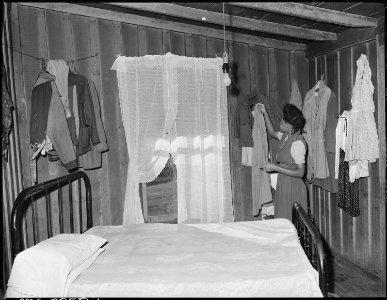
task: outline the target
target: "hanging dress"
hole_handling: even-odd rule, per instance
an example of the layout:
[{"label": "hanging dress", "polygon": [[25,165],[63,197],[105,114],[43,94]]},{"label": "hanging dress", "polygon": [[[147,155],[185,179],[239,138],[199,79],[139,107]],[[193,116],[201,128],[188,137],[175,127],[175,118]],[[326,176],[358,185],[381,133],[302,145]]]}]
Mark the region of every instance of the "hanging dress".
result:
[{"label": "hanging dress", "polygon": [[[274,199],[274,218],[286,218],[292,221],[292,208],[293,202],[298,202],[303,207],[305,211],[308,211],[307,196],[307,188],[302,178],[293,177],[278,172],[277,187]],[[296,133],[287,139],[287,134],[282,134],[281,141],[281,146],[277,154],[276,159],[279,166],[289,169],[296,169],[296,163],[291,152],[292,144],[297,141],[302,141],[306,150],[306,143],[301,134]]]},{"label": "hanging dress", "polygon": [[269,156],[268,149],[268,145],[265,121],[263,116],[258,110],[257,105],[254,110],[254,123],[252,133],[254,144],[252,155],[252,187],[253,209],[253,215],[255,216],[259,215],[263,205],[272,201],[271,187],[270,183],[269,174],[262,169],[261,168],[266,160],[267,162]]},{"label": "hanging dress", "polygon": [[357,61],[357,71],[355,84],[352,90],[350,117],[350,121],[348,125],[348,136],[345,154],[345,161],[358,161],[359,164],[364,163],[359,161],[364,161],[375,162],[378,157],[379,159],[379,144],[378,137],[374,115],[375,107],[373,99],[374,86],[371,81],[371,70],[366,55],[361,54],[360,58]]}]

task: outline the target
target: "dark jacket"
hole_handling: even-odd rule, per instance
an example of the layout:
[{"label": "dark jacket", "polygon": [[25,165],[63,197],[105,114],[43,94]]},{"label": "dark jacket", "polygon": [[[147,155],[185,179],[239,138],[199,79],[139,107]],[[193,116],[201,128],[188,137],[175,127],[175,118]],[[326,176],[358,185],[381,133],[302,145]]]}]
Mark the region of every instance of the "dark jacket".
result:
[{"label": "dark jacket", "polygon": [[[77,147],[78,151],[77,155],[81,155],[91,151],[92,145],[96,145],[100,143],[97,128],[94,108],[88,83],[87,79],[83,76],[69,71],[68,79],[68,83],[69,87],[76,86],[77,96],[78,109],[79,125],[78,139],[74,139],[74,133],[72,133],[74,143]],[[75,127],[70,126],[71,130],[73,131]]]},{"label": "dark jacket", "polygon": [[254,119],[248,101],[243,103],[239,103],[236,109],[234,117],[234,136],[239,139],[239,147],[253,147],[252,131]]},{"label": "dark jacket", "polygon": [[42,143],[46,136],[49,138],[60,159],[67,170],[70,170],[77,167],[75,154],[65,113],[55,81],[55,77],[47,72],[42,71],[34,85],[32,91],[31,108],[30,131],[30,144],[33,145]]},{"label": "dark jacket", "polygon": [[325,179],[312,178],[312,184],[318,186],[332,193],[338,193],[338,181],[335,177],[334,173],[335,167],[335,155],[336,151],[335,147],[336,143],[336,129],[338,121],[337,114],[338,101],[335,94],[332,90],[328,103],[326,117],[326,123],[324,133],[325,147],[329,172],[329,176]]},{"label": "dark jacket", "polygon": [[249,103],[251,106],[257,103],[261,103],[265,105],[267,111],[274,128],[277,132],[279,129],[279,125],[283,116],[282,108],[281,107],[277,102],[277,101],[271,98],[260,93],[258,93],[254,90],[253,89],[249,95],[248,94],[248,99]]}]

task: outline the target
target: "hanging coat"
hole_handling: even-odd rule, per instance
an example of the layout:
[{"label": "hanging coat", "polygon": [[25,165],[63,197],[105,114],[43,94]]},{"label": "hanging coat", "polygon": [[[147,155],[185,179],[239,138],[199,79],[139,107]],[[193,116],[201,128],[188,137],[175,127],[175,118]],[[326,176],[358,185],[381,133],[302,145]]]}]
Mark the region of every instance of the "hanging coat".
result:
[{"label": "hanging coat", "polygon": [[335,94],[332,90],[328,102],[326,116],[326,122],[324,132],[323,131],[325,153],[327,161],[328,167],[328,177],[324,179],[314,178],[311,183],[322,188],[332,193],[338,193],[338,182],[335,176],[335,165],[336,147],[335,149],[336,141],[336,129],[338,121],[337,114],[338,102]]},{"label": "hanging coat", "polygon": [[102,152],[107,151],[108,149],[107,141],[105,131],[102,123],[100,107],[98,95],[97,91],[94,84],[91,80],[88,80],[89,89],[91,94],[91,98],[92,98],[95,115],[97,130],[100,143],[93,145],[91,151],[79,156],[78,163],[79,161],[79,166],[85,169],[93,169],[98,168],[102,166]]},{"label": "hanging coat", "polygon": [[252,185],[253,207],[253,214],[254,216],[258,215],[261,209],[263,204],[267,203],[272,201],[271,187],[269,178],[269,174],[261,168],[264,162],[268,160],[268,145],[265,121],[263,116],[259,109],[255,107],[254,114],[254,124],[252,133],[254,142],[252,161]]},{"label": "hanging coat", "polygon": [[[324,81],[319,81],[319,88],[317,92],[316,86],[309,91],[307,93],[304,101],[303,112],[306,122],[304,129],[305,133],[304,132],[305,141],[307,142],[309,151],[308,153],[307,168],[307,179],[317,178],[322,179],[328,178],[330,173],[327,160],[325,134],[326,124],[330,125],[327,121],[327,108],[332,92],[330,88],[325,85]],[[335,125],[330,130],[329,138],[335,137],[336,121]],[[335,144],[333,140],[328,140],[329,148],[334,151]]]},{"label": "hanging coat", "polygon": [[34,85],[32,90],[30,128],[30,144],[33,145],[42,144],[44,140],[48,137],[57,153],[61,161],[67,170],[71,170],[77,167],[75,153],[63,105],[60,99],[60,95],[56,85],[54,76],[45,71],[41,71]]},{"label": "hanging coat", "polygon": [[247,101],[243,103],[239,103],[236,109],[234,117],[234,136],[239,139],[239,147],[253,147],[252,129],[253,127],[253,118],[250,107]]}]

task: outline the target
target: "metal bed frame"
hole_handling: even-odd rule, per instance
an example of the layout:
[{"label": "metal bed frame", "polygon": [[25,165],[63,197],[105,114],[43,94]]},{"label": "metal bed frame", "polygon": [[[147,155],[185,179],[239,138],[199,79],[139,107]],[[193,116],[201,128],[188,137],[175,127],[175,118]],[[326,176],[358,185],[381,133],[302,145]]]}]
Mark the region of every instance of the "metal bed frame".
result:
[{"label": "metal bed frame", "polygon": [[[63,218],[63,205],[62,188],[68,187],[69,191],[70,217],[70,225],[71,233],[74,233],[74,224],[72,190],[72,182],[78,181],[79,200],[81,197],[81,179],[85,183],[86,213],[87,223],[84,231],[82,227],[82,201],[79,201],[79,220],[80,232],[84,232],[88,229],[92,227],[92,202],[90,181],[86,173],[82,171],[78,171],[59,178],[55,179],[27,188],[20,193],[14,203],[11,215],[12,260],[20,252],[28,248],[27,241],[27,232],[25,222],[25,216],[28,206],[31,205],[32,215],[33,237],[33,244],[38,243],[37,238],[36,220],[33,202],[40,197],[44,196],[46,203],[46,214],[48,239],[52,236],[51,209],[49,192],[58,190],[59,217],[60,233],[64,233]],[[296,201],[292,207],[292,221],[297,230],[300,243],[313,267],[318,271],[320,288],[324,297],[328,297],[327,264],[326,254],[320,234],[303,208]]]},{"label": "metal bed frame", "polygon": [[324,297],[328,297],[328,276],[327,257],[323,242],[320,234],[310,218],[305,211],[298,202],[294,202],[292,208],[292,221],[297,230],[298,235],[300,243],[313,267],[318,271],[319,275],[319,282],[320,288]]},{"label": "metal bed frame", "polygon": [[92,227],[92,201],[90,180],[85,172],[78,171],[61,177],[29,187],[24,190],[19,194],[14,203],[11,214],[11,221],[12,261],[18,253],[28,248],[27,237],[27,232],[25,218],[27,208],[31,205],[32,218],[33,244],[38,243],[37,220],[36,215],[34,201],[44,196],[46,203],[46,222],[48,239],[53,236],[53,227],[51,221],[51,198],[49,193],[56,190],[58,191],[59,225],[60,233],[64,233],[64,224],[63,207],[64,201],[62,193],[63,187],[68,189],[68,196],[70,216],[70,232],[74,234],[74,214],[73,203],[72,182],[78,181],[78,199],[82,199],[81,184],[82,179],[85,187],[86,209],[86,229],[82,229],[82,200],[79,201],[78,217],[79,219],[79,231],[83,232]]}]

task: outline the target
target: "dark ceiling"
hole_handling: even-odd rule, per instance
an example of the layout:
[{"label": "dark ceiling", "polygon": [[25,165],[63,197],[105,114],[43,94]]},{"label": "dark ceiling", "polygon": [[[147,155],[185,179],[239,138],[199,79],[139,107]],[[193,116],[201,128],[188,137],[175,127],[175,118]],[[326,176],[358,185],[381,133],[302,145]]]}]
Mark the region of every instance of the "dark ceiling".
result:
[{"label": "dark ceiling", "polygon": [[[174,21],[217,29],[223,29],[224,25],[227,31],[242,33],[254,36],[302,44],[307,44],[318,41],[336,40],[340,33],[350,28],[375,27],[378,19],[385,18],[385,2],[224,2],[177,2],[171,3],[153,2],[113,2],[93,3],[81,4],[95,7],[106,8],[112,10],[141,15],[166,20]],[[361,25],[356,19],[375,24]],[[207,16],[205,21],[202,16]],[[228,22],[223,23],[222,19]]]}]

